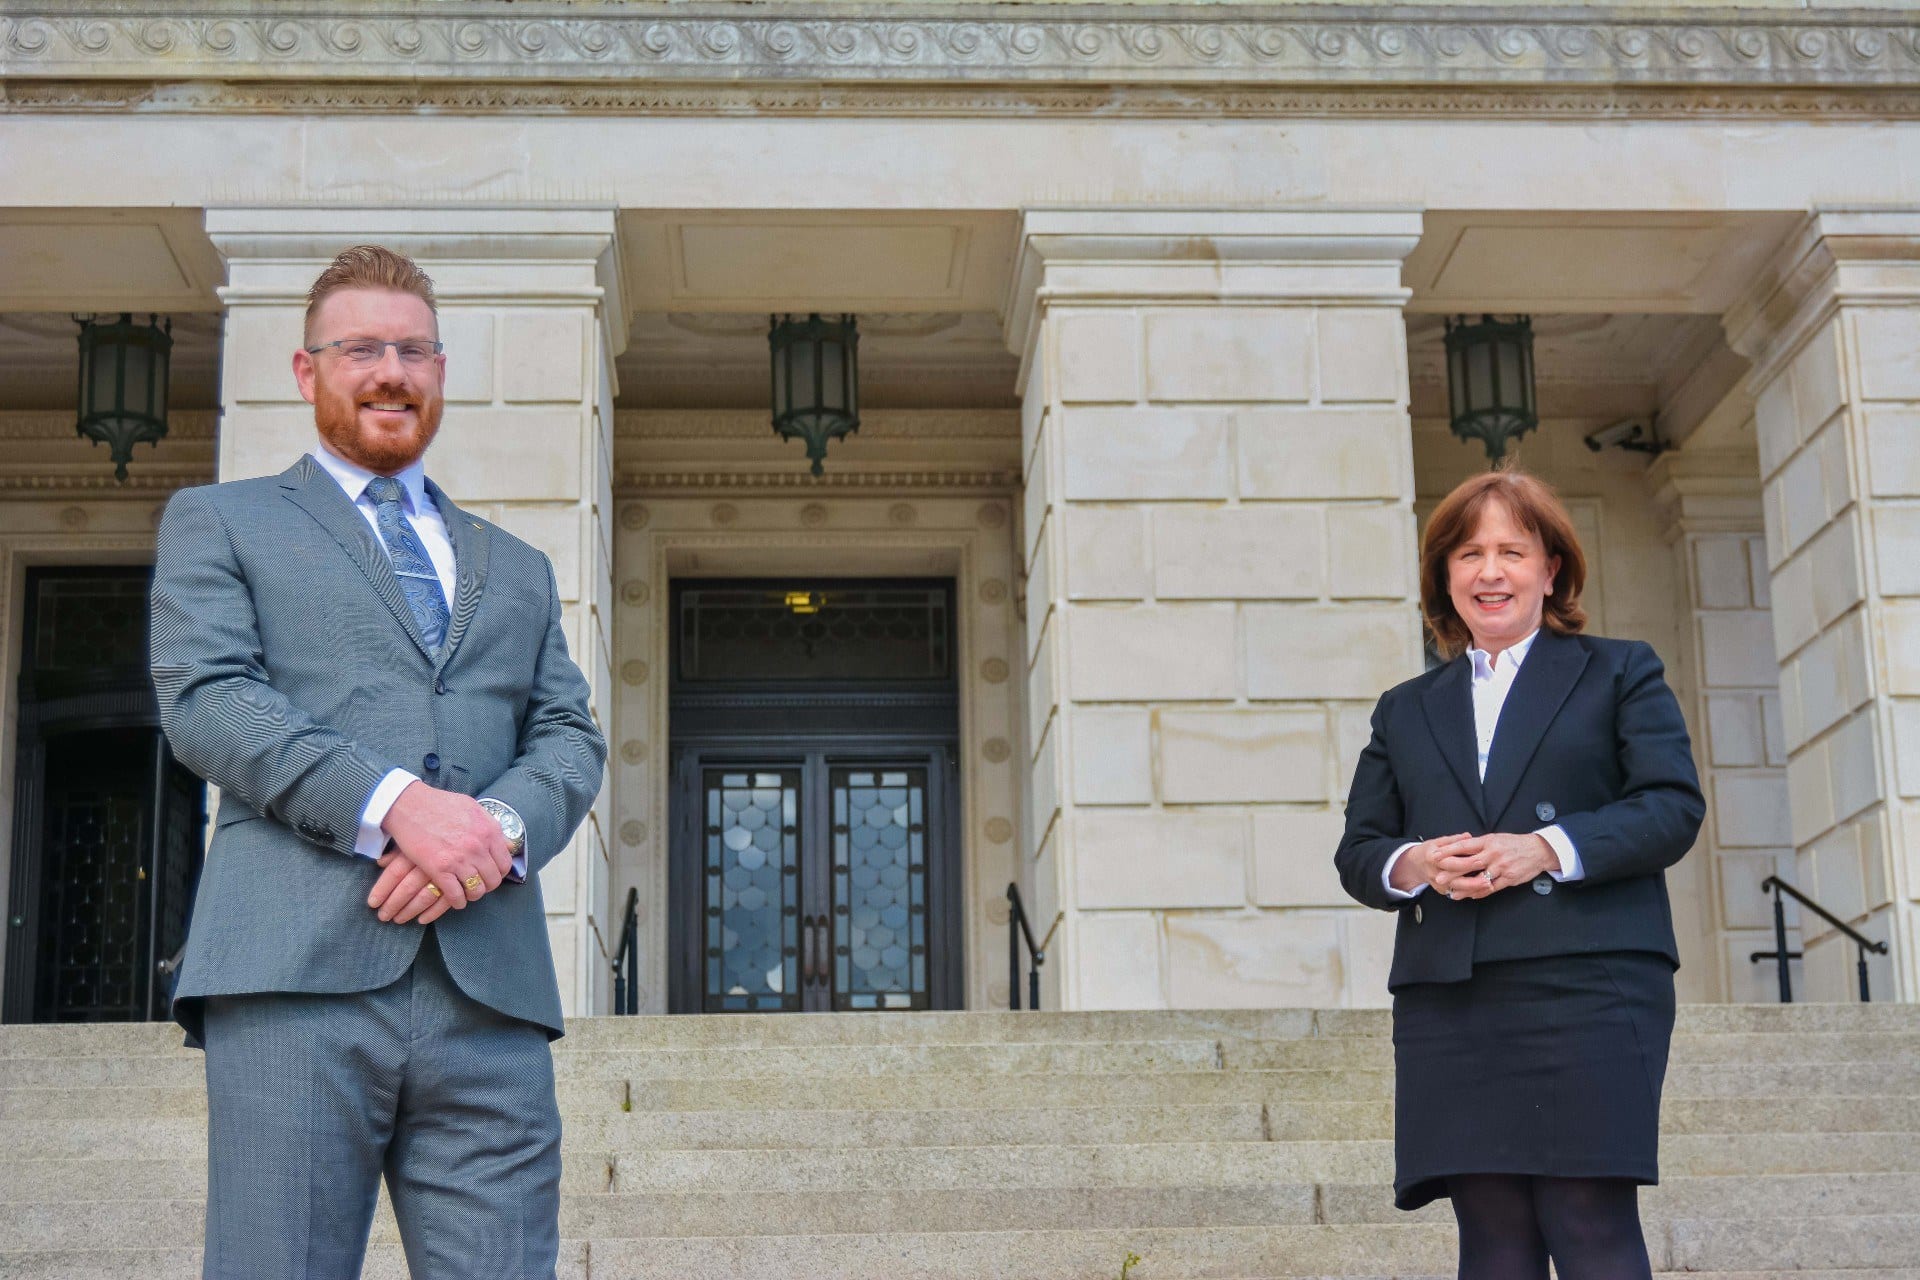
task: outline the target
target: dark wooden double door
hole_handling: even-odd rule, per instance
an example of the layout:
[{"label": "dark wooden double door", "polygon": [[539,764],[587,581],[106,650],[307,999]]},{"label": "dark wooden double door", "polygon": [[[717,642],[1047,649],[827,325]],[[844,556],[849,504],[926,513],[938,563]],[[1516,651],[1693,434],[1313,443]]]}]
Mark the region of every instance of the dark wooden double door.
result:
[{"label": "dark wooden double door", "polygon": [[39,569],[29,572],[11,836],[4,1019],[8,1022],[78,1022],[165,1019],[173,970],[185,939],[204,840],[205,784],[174,759],[157,724],[157,708],[147,674],[147,595],[150,572],[143,568]]},{"label": "dark wooden double door", "polygon": [[797,1012],[957,1008],[962,1001],[959,917],[957,715],[953,674],[950,584],[942,582],[691,582],[676,587],[671,723],[670,1008],[677,1012]]}]

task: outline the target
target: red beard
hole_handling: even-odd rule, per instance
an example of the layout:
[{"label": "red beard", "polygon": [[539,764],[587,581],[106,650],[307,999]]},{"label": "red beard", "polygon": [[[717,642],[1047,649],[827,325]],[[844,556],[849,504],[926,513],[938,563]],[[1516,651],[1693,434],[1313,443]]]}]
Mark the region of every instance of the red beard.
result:
[{"label": "red beard", "polygon": [[380,387],[367,399],[409,404],[415,411],[413,423],[401,429],[363,425],[359,418],[360,399],[323,386],[316,389],[315,420],[319,435],[338,456],[378,474],[395,474],[421,458],[438,433],[444,402],[437,396],[426,397],[402,388]]}]

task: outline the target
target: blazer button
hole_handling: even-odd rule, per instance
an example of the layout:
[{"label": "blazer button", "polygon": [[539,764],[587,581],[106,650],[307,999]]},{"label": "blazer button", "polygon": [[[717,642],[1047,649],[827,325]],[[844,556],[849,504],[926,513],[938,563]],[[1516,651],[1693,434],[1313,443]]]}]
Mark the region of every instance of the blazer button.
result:
[{"label": "blazer button", "polygon": [[1552,822],[1556,816],[1556,810],[1553,804],[1546,802],[1541,802],[1536,807],[1535,811],[1537,819],[1542,822]]},{"label": "blazer button", "polygon": [[434,693],[442,695],[446,694],[446,687],[443,679],[437,678],[434,685]]},{"label": "blazer button", "polygon": [[1423,908],[1421,904],[1416,903],[1413,909],[1413,918],[1416,925],[1423,923]]},{"label": "blazer button", "polygon": [[1545,896],[1554,892],[1554,882],[1549,874],[1541,873],[1531,882],[1534,893]]},{"label": "blazer button", "polygon": [[436,771],[440,768],[441,760],[437,753],[429,752],[424,757],[422,762],[425,769],[429,771]]}]

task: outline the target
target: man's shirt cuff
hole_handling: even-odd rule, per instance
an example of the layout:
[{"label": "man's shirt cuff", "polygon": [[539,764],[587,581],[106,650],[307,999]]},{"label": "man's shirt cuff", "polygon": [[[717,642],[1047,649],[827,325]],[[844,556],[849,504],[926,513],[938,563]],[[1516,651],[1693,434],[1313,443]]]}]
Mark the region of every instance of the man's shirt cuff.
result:
[{"label": "man's shirt cuff", "polygon": [[378,859],[384,852],[389,839],[381,824],[400,794],[412,783],[421,779],[404,769],[393,769],[376,786],[363,811],[354,848],[355,855],[371,859]]},{"label": "man's shirt cuff", "polygon": [[1578,852],[1571,839],[1561,826],[1556,824],[1538,830],[1535,834],[1544,838],[1558,857],[1560,865],[1559,870],[1550,870],[1548,874],[1558,882],[1578,881],[1584,878],[1585,872]]},{"label": "man's shirt cuff", "polygon": [[1389,858],[1383,870],[1382,877],[1383,886],[1389,897],[1398,900],[1407,900],[1415,897],[1429,886],[1424,882],[1417,885],[1410,891],[1403,891],[1395,887],[1391,882],[1392,873],[1401,856],[1418,842],[1407,842],[1398,847]]}]

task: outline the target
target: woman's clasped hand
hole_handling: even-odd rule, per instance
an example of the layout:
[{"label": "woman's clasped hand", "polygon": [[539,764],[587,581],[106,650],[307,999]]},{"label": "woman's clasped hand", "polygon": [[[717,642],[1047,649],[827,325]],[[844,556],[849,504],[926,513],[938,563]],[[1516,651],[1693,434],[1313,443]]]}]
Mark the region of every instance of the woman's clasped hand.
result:
[{"label": "woman's clasped hand", "polygon": [[[1530,883],[1537,875],[1560,869],[1559,857],[1544,837],[1536,834],[1491,833],[1480,835],[1462,833],[1419,843],[1409,849],[1395,869],[1395,887],[1407,891],[1422,883],[1453,899],[1476,899],[1524,883]],[[1407,877],[1402,884],[1403,867]]]}]

